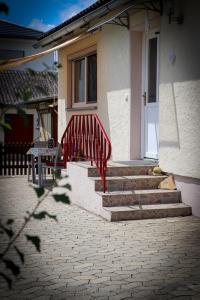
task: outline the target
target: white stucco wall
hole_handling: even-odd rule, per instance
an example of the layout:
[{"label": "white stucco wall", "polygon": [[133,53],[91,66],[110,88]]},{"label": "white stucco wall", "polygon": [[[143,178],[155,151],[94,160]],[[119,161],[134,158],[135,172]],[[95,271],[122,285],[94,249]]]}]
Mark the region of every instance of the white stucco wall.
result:
[{"label": "white stucco wall", "polygon": [[175,11],[178,13],[182,12],[184,16],[184,21],[182,25],[174,24],[168,24],[168,19],[165,15],[162,19],[161,30],[160,59],[160,87],[159,91],[160,95],[160,165],[164,170],[179,175],[200,178],[200,157],[199,153],[200,145],[200,61],[199,57],[200,49],[200,42],[199,37],[200,33],[199,20],[200,2],[194,0],[186,1],[180,1]]},{"label": "white stucco wall", "polygon": [[[31,46],[37,42],[35,41],[28,40],[22,39],[0,39],[0,49],[13,50],[20,50],[24,51],[24,56],[26,56],[31,55],[44,50],[45,49],[36,49]],[[26,68],[31,68],[35,70],[40,71],[44,70],[45,67],[44,67],[43,63],[45,63],[51,67],[53,64],[54,58],[53,53],[39,59],[22,65],[17,67],[17,69],[22,70]]]},{"label": "white stucco wall", "polygon": [[126,160],[130,159],[130,102],[131,98],[130,79],[130,32],[125,28],[121,28],[117,26],[107,25],[102,30],[98,44],[97,54],[98,52],[98,112],[101,119],[110,138],[112,146],[112,160]]},{"label": "white stucco wall", "polygon": [[[122,28],[115,26],[106,25],[101,31],[69,47],[59,51],[59,61],[62,65],[62,67],[59,71],[58,102],[58,135],[60,139],[68,121],[72,114],[94,113],[97,112],[110,139],[112,144],[112,160],[126,160],[130,159],[130,82],[130,43],[129,32],[126,28]],[[67,72],[67,56],[96,44],[97,50],[97,110],[85,111],[65,111],[67,104],[70,100],[67,91],[69,87],[69,69]]]}]

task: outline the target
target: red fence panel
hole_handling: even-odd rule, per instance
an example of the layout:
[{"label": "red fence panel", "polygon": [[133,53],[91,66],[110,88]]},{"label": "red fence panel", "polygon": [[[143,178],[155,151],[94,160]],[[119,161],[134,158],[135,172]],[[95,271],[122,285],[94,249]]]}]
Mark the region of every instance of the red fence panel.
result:
[{"label": "red fence panel", "polygon": [[73,115],[70,120],[61,140],[61,145],[63,153],[64,158],[64,162],[66,165],[68,161],[87,160],[91,161],[91,164],[95,163],[100,176],[102,180],[103,187],[104,193],[106,189],[106,177],[107,163],[110,158],[111,154],[111,145],[110,141],[100,120],[96,114],[87,114],[85,115]]}]

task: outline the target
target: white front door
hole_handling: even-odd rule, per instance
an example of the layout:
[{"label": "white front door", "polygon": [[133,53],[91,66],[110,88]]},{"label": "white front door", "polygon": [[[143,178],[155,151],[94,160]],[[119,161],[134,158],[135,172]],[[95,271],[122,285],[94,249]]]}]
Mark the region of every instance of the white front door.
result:
[{"label": "white front door", "polygon": [[158,41],[159,37],[153,33],[146,35],[145,40],[145,53],[144,76],[143,95],[144,117],[144,157],[158,159],[159,141],[159,112],[158,89],[158,45]]}]

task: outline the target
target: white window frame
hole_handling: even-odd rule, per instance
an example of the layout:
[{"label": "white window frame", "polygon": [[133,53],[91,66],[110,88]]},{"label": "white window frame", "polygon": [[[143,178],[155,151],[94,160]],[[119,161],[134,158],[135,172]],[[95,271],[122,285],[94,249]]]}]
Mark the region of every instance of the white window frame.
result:
[{"label": "white window frame", "polygon": [[[71,61],[72,66],[71,70],[72,74],[71,73],[72,79],[72,94],[71,92],[72,98],[72,107],[75,108],[87,107],[91,107],[95,105],[97,105],[97,99],[93,102],[87,102],[87,79],[88,81],[87,74],[87,60],[88,56],[93,55],[91,54],[96,54],[97,56],[96,48],[95,50],[88,52],[87,52],[82,55],[78,56],[76,55]],[[85,65],[85,89],[84,102],[75,102],[75,62],[78,60],[83,59],[84,57]]]}]

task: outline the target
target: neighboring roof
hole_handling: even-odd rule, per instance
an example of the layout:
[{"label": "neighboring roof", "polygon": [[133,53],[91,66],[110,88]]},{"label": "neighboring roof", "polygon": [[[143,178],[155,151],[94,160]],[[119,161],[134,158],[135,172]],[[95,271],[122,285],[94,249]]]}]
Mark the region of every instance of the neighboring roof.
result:
[{"label": "neighboring roof", "polygon": [[40,37],[43,32],[26,27],[2,20],[0,20],[0,37],[3,38],[15,38],[20,39],[18,38],[25,39],[36,40]]},{"label": "neighboring roof", "polygon": [[28,91],[30,91],[30,97],[26,103],[32,102],[36,100],[41,100],[45,101],[57,97],[57,76],[55,76],[55,73],[45,72],[38,72],[34,71],[34,75],[33,73],[27,70],[11,70],[7,71],[0,72],[0,103],[9,105],[12,104],[18,104],[23,102],[23,98]]},{"label": "neighboring roof", "polygon": [[48,31],[42,34],[38,39],[39,40],[40,40],[46,37],[59,30],[75,21],[93,11],[110,2],[114,0],[99,0],[95,2],[95,3],[83,10],[79,13],[62,23]]}]

